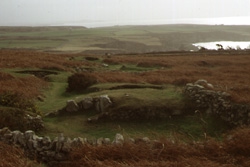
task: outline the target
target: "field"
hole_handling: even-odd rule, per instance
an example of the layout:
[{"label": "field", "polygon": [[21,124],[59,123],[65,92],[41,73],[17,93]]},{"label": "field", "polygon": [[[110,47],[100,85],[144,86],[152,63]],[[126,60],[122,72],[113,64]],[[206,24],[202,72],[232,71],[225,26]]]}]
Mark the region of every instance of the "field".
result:
[{"label": "field", "polygon": [[227,26],[219,25],[215,26],[197,25],[161,25],[157,26],[121,26],[101,28],[92,28],[88,29],[83,27],[0,27],[0,48],[34,49],[38,50],[60,52],[81,52],[94,54],[117,53],[134,53],[159,52],[185,50],[198,50],[191,44],[199,42],[226,41],[250,41],[250,35],[249,26]]},{"label": "field", "polygon": [[[174,25],[170,26],[132,26],[89,29],[81,27],[51,27],[45,28],[15,27],[0,27],[0,86],[0,119],[6,117],[6,113],[10,112],[11,121],[2,120],[0,129],[8,125],[12,131],[21,126],[20,111],[31,114],[39,113],[43,118],[45,129],[37,134],[44,136],[56,137],[60,132],[71,138],[80,136],[95,139],[101,137],[114,137],[116,133],[120,133],[127,137],[137,138],[146,136],[151,139],[162,140],[170,149],[162,150],[160,159],[158,153],[148,151],[150,154],[141,154],[139,149],[147,150],[150,148],[125,145],[126,150],[112,147],[104,148],[80,148],[71,154],[72,162],[75,166],[95,164],[95,166],[108,165],[130,166],[135,165],[162,166],[166,165],[175,166],[206,166],[248,166],[250,161],[246,153],[249,149],[249,143],[246,139],[249,135],[249,128],[232,127],[216,118],[203,114],[202,119],[206,122],[201,122],[201,115],[195,113],[191,105],[187,101],[183,94],[184,86],[188,83],[192,83],[199,79],[204,79],[213,85],[215,90],[231,93],[231,99],[234,103],[245,104],[250,104],[250,78],[249,74],[250,53],[246,51],[179,51],[183,50],[194,50],[191,43],[222,40],[250,40],[250,33],[247,26],[238,26],[236,31],[235,26],[217,26]],[[126,120],[108,120],[88,124],[87,119],[96,115],[95,111],[80,113],[65,114],[54,117],[46,117],[47,114],[61,109],[66,106],[66,101],[72,99],[77,101],[86,97],[96,97],[105,94],[109,95],[115,104],[110,110],[122,113],[125,109],[143,113],[145,108],[153,110],[165,111],[183,111],[184,115],[160,119],[133,118]],[[83,90],[68,92],[68,78],[77,73],[88,74],[95,78],[97,82]],[[240,143],[230,143],[225,139],[229,134],[238,136],[246,147],[242,147]],[[90,160],[78,157],[88,149],[93,150],[89,155]],[[23,166],[33,164],[23,157],[22,162]],[[107,151],[115,153],[110,157],[106,157]],[[16,150],[18,156],[24,157],[20,150]],[[137,153],[138,157],[131,157],[131,153]],[[6,148],[8,147],[0,143],[0,147]],[[172,140],[180,144],[173,145]],[[119,152],[120,157],[116,157]]]}]

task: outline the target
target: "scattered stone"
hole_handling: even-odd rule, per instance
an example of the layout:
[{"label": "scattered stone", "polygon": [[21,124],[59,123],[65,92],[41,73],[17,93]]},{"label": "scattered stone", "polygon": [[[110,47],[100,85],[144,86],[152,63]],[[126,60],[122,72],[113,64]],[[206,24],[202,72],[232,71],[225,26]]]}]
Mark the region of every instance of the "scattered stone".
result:
[{"label": "scattered stone", "polygon": [[104,67],[109,67],[109,65],[104,63],[101,65]]},{"label": "scattered stone", "polygon": [[133,138],[129,138],[128,141],[132,143],[135,143],[135,139]]},{"label": "scattered stone", "polygon": [[55,117],[59,115],[59,111],[54,111],[50,112],[46,114],[45,113],[45,117]]},{"label": "scattered stone", "polygon": [[103,138],[99,138],[98,140],[97,138],[97,146],[102,146],[104,142],[104,139]]},{"label": "scattered stone", "polygon": [[104,137],[103,144],[107,145],[111,144],[111,142],[110,138],[105,138]]},{"label": "scattered stone", "polygon": [[37,98],[40,102],[44,102],[44,98],[43,97],[39,95],[38,97],[37,95]]},{"label": "scattered stone", "polygon": [[109,95],[102,95],[97,98],[95,98],[95,106],[96,110],[100,113],[104,113],[107,109],[109,107],[113,104],[112,103],[109,97],[107,96]]},{"label": "scattered stone", "polygon": [[147,144],[145,143],[149,144],[150,143],[150,139],[148,137],[145,137],[141,138],[136,138],[135,140],[135,144],[139,144],[142,143]]},{"label": "scattered stone", "polygon": [[123,135],[122,135],[118,133],[117,133],[113,142],[111,143],[118,145],[123,145],[124,141],[124,139]]},{"label": "scattered stone", "polygon": [[43,129],[44,129],[44,124],[42,120],[42,117],[39,115],[38,115],[34,117],[35,116],[26,115],[25,120],[26,118],[27,126],[28,127],[30,128],[28,129],[33,129],[35,131],[39,131]]},{"label": "scattered stone", "polygon": [[81,111],[82,110],[84,111],[90,109],[94,106],[94,101],[92,97],[87,97],[83,99],[78,103],[78,105]]},{"label": "scattered stone", "polygon": [[65,110],[68,112],[76,112],[80,109],[79,108],[77,104],[74,100],[68,100],[67,103]]},{"label": "scattered stone", "polygon": [[163,149],[164,147],[164,143],[161,142],[157,140],[153,140],[152,143],[151,147],[153,148],[151,149]]},{"label": "scattered stone", "polygon": [[142,140],[146,143],[150,143],[150,139],[147,137],[143,137]]}]

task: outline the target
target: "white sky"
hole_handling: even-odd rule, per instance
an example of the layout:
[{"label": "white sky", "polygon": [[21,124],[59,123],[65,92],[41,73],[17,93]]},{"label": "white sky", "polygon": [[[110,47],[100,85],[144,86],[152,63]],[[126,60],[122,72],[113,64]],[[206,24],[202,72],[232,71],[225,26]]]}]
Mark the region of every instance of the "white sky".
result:
[{"label": "white sky", "polygon": [[183,23],[221,24],[250,24],[250,0],[0,0],[0,26],[16,26],[20,25],[24,26],[61,25],[71,25],[94,26],[116,25],[133,24],[160,24]]}]

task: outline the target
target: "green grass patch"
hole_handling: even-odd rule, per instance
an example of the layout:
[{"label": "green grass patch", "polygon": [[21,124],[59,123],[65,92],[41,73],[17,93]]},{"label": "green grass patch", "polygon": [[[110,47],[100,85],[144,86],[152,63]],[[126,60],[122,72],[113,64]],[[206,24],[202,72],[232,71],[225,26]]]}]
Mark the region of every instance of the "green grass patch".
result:
[{"label": "green grass patch", "polygon": [[[185,116],[169,118],[169,119],[149,121],[137,121],[121,122],[117,121],[109,122],[91,123],[87,123],[88,116],[82,113],[82,114],[67,116],[63,116],[51,118],[45,118],[46,131],[42,132],[41,135],[45,134],[55,138],[59,133],[64,133],[65,136],[71,137],[81,137],[90,139],[94,139],[102,137],[108,137],[113,139],[116,133],[120,133],[127,137],[131,137],[135,138],[142,137],[148,137],[151,139],[158,139],[162,137],[173,138],[178,136],[178,140],[179,139],[186,141],[201,140],[205,140],[205,132],[207,136],[214,137],[219,140],[222,137],[221,134],[226,132],[228,129],[227,125],[209,116],[205,116],[203,119],[206,123],[202,122],[199,116],[196,115],[192,116]],[[180,136],[183,138],[179,138]]]},{"label": "green grass patch", "polygon": [[70,76],[72,74],[68,72],[61,72],[57,74],[59,75],[50,75],[46,78],[50,81],[50,85],[43,93],[45,97],[44,101],[42,103],[41,101],[37,102],[38,109],[44,114],[54,111],[55,111],[62,108],[66,105],[66,101],[72,97],[74,98],[75,95],[73,94],[67,93],[65,92],[68,85],[67,82],[68,76]]},{"label": "green grass patch", "polygon": [[[125,107],[138,108],[148,106],[154,106],[156,105],[157,107],[162,106],[167,106],[173,108],[179,108],[183,107],[182,104],[182,97],[181,90],[179,90],[179,88],[172,86],[166,86],[165,88],[161,89],[146,88],[130,89],[107,90],[106,90],[90,93],[89,96],[98,96],[103,94],[107,94],[108,95],[113,99],[115,104],[118,108]],[[107,89],[110,86],[115,86],[106,84],[104,85]]]},{"label": "green grass patch", "polygon": [[148,71],[155,70],[158,68],[156,67],[140,67],[134,64],[125,64],[127,65],[122,65],[120,68],[121,71],[132,72],[139,72]]}]

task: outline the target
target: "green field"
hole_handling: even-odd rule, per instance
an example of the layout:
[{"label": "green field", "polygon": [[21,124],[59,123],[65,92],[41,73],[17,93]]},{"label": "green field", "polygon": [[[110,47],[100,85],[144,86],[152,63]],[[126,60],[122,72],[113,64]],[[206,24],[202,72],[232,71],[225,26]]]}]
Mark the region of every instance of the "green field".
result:
[{"label": "green field", "polygon": [[135,52],[133,53],[144,52],[160,52],[178,50],[193,50],[198,49],[191,45],[198,42],[227,41],[250,41],[250,33],[249,26],[227,26],[219,25],[215,26],[195,25],[159,25],[157,26],[119,26],[99,28],[69,27],[0,27],[0,48],[15,48],[36,49],[46,51],[83,52],[88,53],[128,53]]}]

